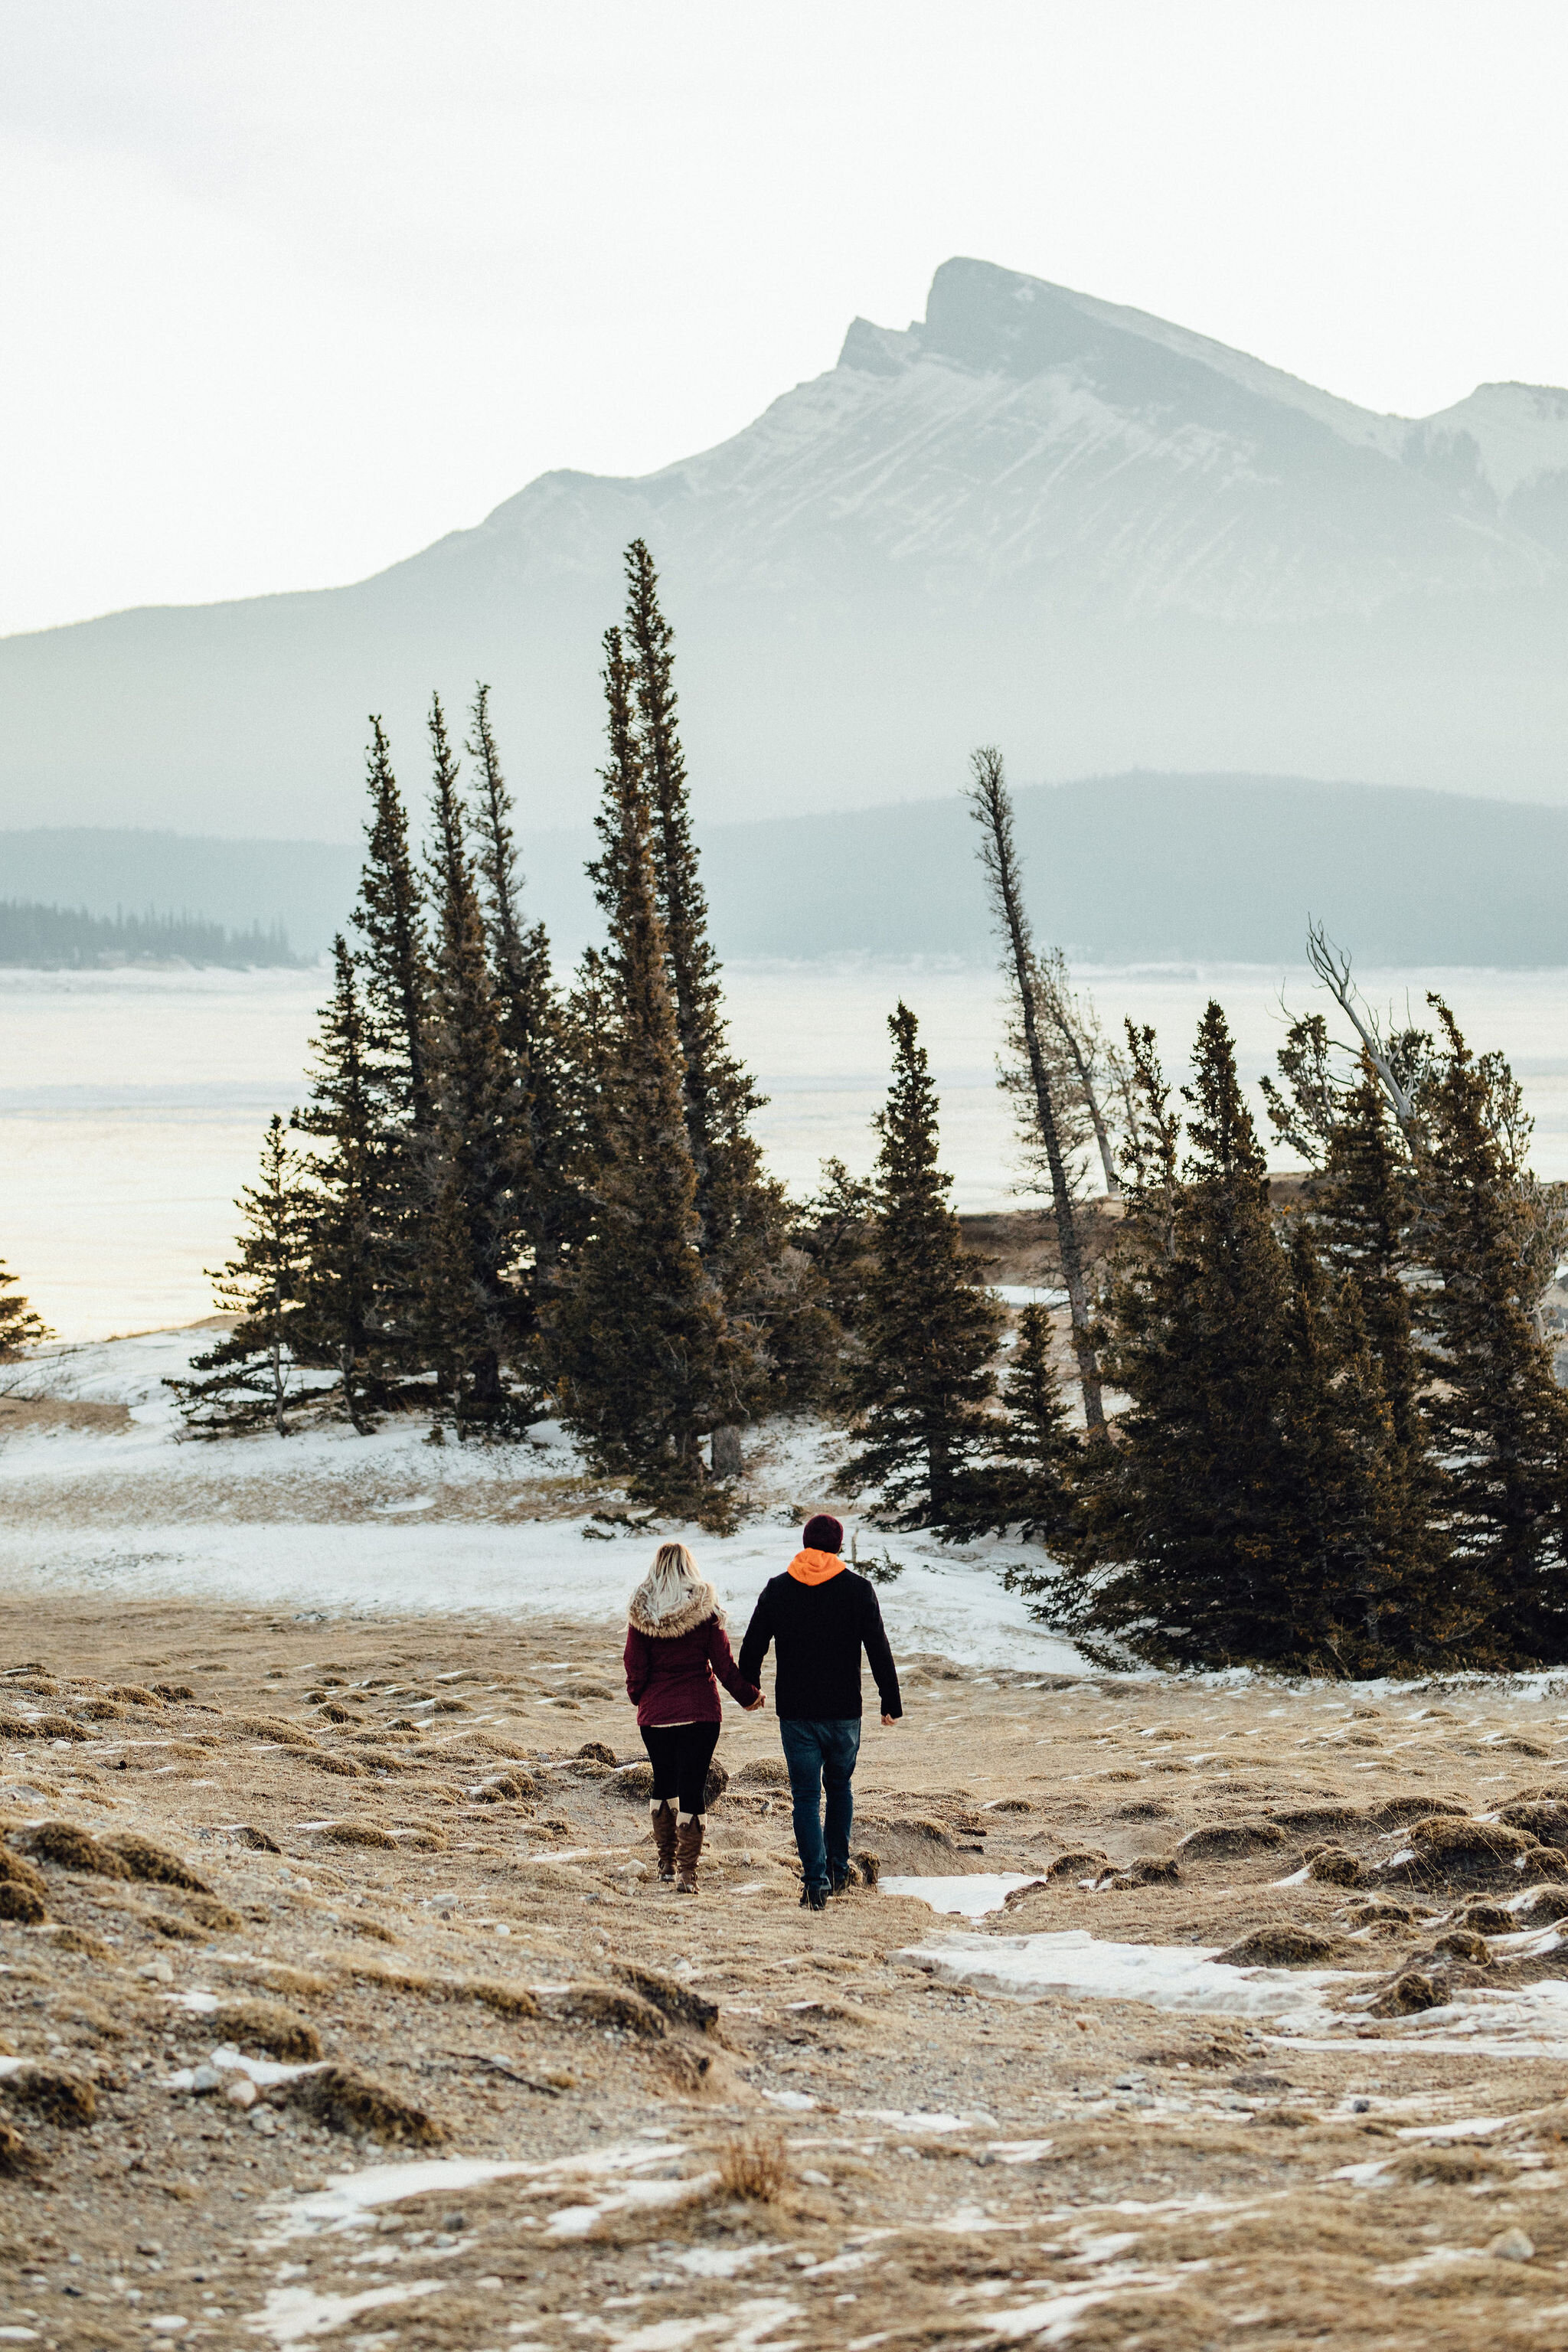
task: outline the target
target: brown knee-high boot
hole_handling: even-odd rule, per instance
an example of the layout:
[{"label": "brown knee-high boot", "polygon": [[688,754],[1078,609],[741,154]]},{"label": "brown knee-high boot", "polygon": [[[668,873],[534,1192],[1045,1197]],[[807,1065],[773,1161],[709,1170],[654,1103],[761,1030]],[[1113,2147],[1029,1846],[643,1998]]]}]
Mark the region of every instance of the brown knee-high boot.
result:
[{"label": "brown knee-high boot", "polygon": [[697,1869],[703,1841],[704,1822],[702,1814],[689,1815],[682,1813],[679,1818],[675,1849],[677,1866],[676,1891],[688,1894],[697,1892]]},{"label": "brown knee-high boot", "polygon": [[659,1879],[668,1882],[673,1879],[675,1872],[677,1836],[676,1809],[672,1800],[654,1799],[650,1807],[652,1829]]}]

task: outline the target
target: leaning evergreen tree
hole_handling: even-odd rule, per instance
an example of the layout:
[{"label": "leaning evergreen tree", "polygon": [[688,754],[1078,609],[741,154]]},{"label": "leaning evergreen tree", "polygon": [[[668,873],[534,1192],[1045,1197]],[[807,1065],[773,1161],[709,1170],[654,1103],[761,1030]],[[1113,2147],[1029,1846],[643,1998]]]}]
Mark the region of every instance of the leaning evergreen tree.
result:
[{"label": "leaning evergreen tree", "polygon": [[295,1342],[310,1249],[310,1214],[301,1184],[301,1169],[281,1118],[275,1113],[265,1134],[258,1182],[242,1191],[238,1203],[242,1221],[236,1258],[212,1276],[220,1308],[237,1317],[234,1327],[215,1348],[192,1359],[193,1379],[169,1381],[187,1426],[195,1436],[213,1438],[271,1427],[279,1436],[289,1433],[288,1412],[304,1395],[295,1370]]},{"label": "leaning evergreen tree", "polygon": [[[673,674],[673,632],[659,605],[658,576],[647,543],[638,539],[626,551],[627,601],[624,637],[636,703],[637,746],[649,806],[652,858],[681,1068],[683,1105],[695,1180],[699,1252],[724,1297],[737,1351],[737,1419],[744,1418],[765,1401],[771,1386],[767,1328],[789,1314],[794,1286],[769,1278],[786,1245],[788,1210],[783,1188],[767,1175],[749,1122],[764,1099],[728,1043],[721,969],[709,935],[707,904],[690,820],[689,795]],[[738,1428],[715,1433],[717,1465],[738,1468]],[[739,1352],[749,1339],[752,1361],[746,1370]]]},{"label": "leaning evergreen tree", "polygon": [[380,1276],[380,1321],[386,1357],[406,1373],[419,1370],[427,1353],[423,1327],[423,1266],[429,1189],[429,1139],[435,1108],[429,1059],[430,977],[423,898],[409,841],[406,817],[381,720],[374,716],[368,763],[371,812],[366,827],[366,854],[353,921],[361,941],[356,952],[364,1018],[364,1082],[373,1108],[382,1174],[381,1202],[384,1219]]},{"label": "leaning evergreen tree", "polygon": [[16,1289],[18,1278],[5,1271],[4,1262],[0,1260],[0,1361],[11,1360],[20,1356],[25,1349],[54,1336],[24,1296],[5,1297],[5,1292]]},{"label": "leaning evergreen tree", "polygon": [[502,770],[489,719],[488,686],[476,688],[467,748],[477,775],[473,818],[478,871],[482,880],[498,1023],[514,1090],[512,1121],[517,1137],[523,1241],[536,1297],[549,1292],[557,1259],[575,1229],[576,1192],[571,1178],[574,1132],[574,1042],[568,1013],[553,980],[548,934],[543,923],[524,926],[511,794]]},{"label": "leaning evergreen tree", "polygon": [[471,1423],[495,1428],[516,1419],[521,1400],[505,1390],[501,1366],[521,1360],[531,1335],[531,1301],[516,1278],[527,1165],[517,1086],[503,1047],[481,908],[464,831],[456,761],[437,695],[428,720],[434,761],[434,845],[429,878],[436,926],[427,1003],[431,1104],[426,1172],[429,1192],[423,1265],[425,1324],[459,1434]]},{"label": "leaning evergreen tree", "polygon": [[339,1375],[343,1411],[362,1435],[374,1425],[374,1400],[384,1388],[390,1367],[384,1332],[395,1270],[390,1260],[398,1240],[395,1197],[389,1215],[387,1155],[368,1077],[366,1028],[354,961],[341,932],[333,940],[333,993],[321,1016],[320,1034],[310,1042],[316,1063],[309,1102],[293,1116],[296,1129],[311,1139],[307,1204],[308,1245],[296,1343],[301,1360],[331,1366]]},{"label": "leaning evergreen tree", "polygon": [[964,1251],[947,1176],[938,1169],[938,1100],[915,1016],[901,1001],[889,1024],[895,1053],[888,1105],[880,1114],[872,1267],[867,1278],[859,1329],[861,1355],[847,1370],[845,1388],[858,1450],[838,1482],[848,1492],[874,1485],[890,1525],[943,1527],[963,1517],[966,1478],[990,1432],[986,1403],[994,1391],[991,1368],[1001,1328],[998,1307],[979,1280],[980,1262]]},{"label": "leaning evergreen tree", "polygon": [[[981,833],[981,861],[989,892],[1008,998],[1008,1060],[1002,1081],[1020,1105],[1020,1126],[1028,1157],[1041,1166],[1055,1223],[1087,1428],[1092,1434],[1105,1428],[1102,1389],[1070,1163],[1075,1141],[1072,1099],[1059,1050],[1053,1053],[1052,1035],[1071,1028],[1059,976],[1047,986],[1040,967],[1025,904],[1011,799],[1000,751],[986,745],[972,754],[973,784],[966,798]],[[1096,1104],[1095,1126],[1104,1128]]]},{"label": "leaning evergreen tree", "polygon": [[590,872],[609,928],[606,950],[590,963],[595,1084],[583,1172],[586,1229],[563,1263],[546,1318],[549,1359],[564,1420],[584,1440],[597,1468],[625,1480],[630,1494],[664,1508],[712,1515],[699,1445],[703,1437],[735,1415],[750,1352],[731,1339],[721,1297],[697,1249],[696,1180],[684,1114],[681,1060],[649,843],[649,813],[633,719],[631,675],[619,631],[605,639],[609,751],[597,826],[603,849]]}]

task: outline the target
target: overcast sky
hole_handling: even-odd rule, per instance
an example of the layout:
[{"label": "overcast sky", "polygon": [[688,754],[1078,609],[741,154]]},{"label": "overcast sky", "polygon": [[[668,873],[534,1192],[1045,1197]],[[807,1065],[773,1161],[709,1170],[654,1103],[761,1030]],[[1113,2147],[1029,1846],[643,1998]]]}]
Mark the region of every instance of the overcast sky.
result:
[{"label": "overcast sky", "polygon": [[1557,0],[0,0],[0,475],[4,487],[0,632],[50,625],[137,603],[197,600],[355,579],[480,516],[547,467],[640,472],[723,438],[792,383],[830,366],[852,315],[906,325],[943,257],[973,254],[1173,318],[1373,407],[1423,415],[1492,378],[1568,383],[1563,249],[1568,10]]}]

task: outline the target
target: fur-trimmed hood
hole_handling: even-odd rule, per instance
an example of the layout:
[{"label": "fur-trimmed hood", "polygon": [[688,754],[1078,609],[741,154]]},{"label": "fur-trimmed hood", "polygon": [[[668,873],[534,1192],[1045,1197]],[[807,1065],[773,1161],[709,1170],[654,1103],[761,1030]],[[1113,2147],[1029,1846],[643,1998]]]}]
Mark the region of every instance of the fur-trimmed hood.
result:
[{"label": "fur-trimmed hood", "polygon": [[629,1624],[645,1637],[660,1640],[674,1639],[689,1633],[716,1616],[721,1628],[726,1622],[713,1587],[706,1581],[699,1581],[689,1601],[672,1612],[656,1620],[648,1614],[646,1607],[647,1580],[633,1595],[628,1611]]}]

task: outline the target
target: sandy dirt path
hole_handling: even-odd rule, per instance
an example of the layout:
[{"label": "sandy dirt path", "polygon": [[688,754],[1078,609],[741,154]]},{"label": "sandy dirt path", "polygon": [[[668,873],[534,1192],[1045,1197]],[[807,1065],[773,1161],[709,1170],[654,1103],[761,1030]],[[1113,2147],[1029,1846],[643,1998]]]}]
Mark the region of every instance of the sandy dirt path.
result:
[{"label": "sandy dirt path", "polygon": [[[102,2352],[171,2339],[227,2346],[724,2348],[944,2345],[1463,2347],[1568,2343],[1568,1857],[1554,1841],[1568,1689],[1487,1683],[1403,1693],[1051,1677],[906,1660],[906,1724],[866,1730],[856,1843],[863,1881],[818,1917],[802,1911],[774,1723],[728,1717],[700,1894],[685,1899],[658,1882],[615,1644],[578,1622],[388,1618],[29,1598],[0,1607],[0,2341]],[[969,1918],[887,1883],[954,1881]]]}]

